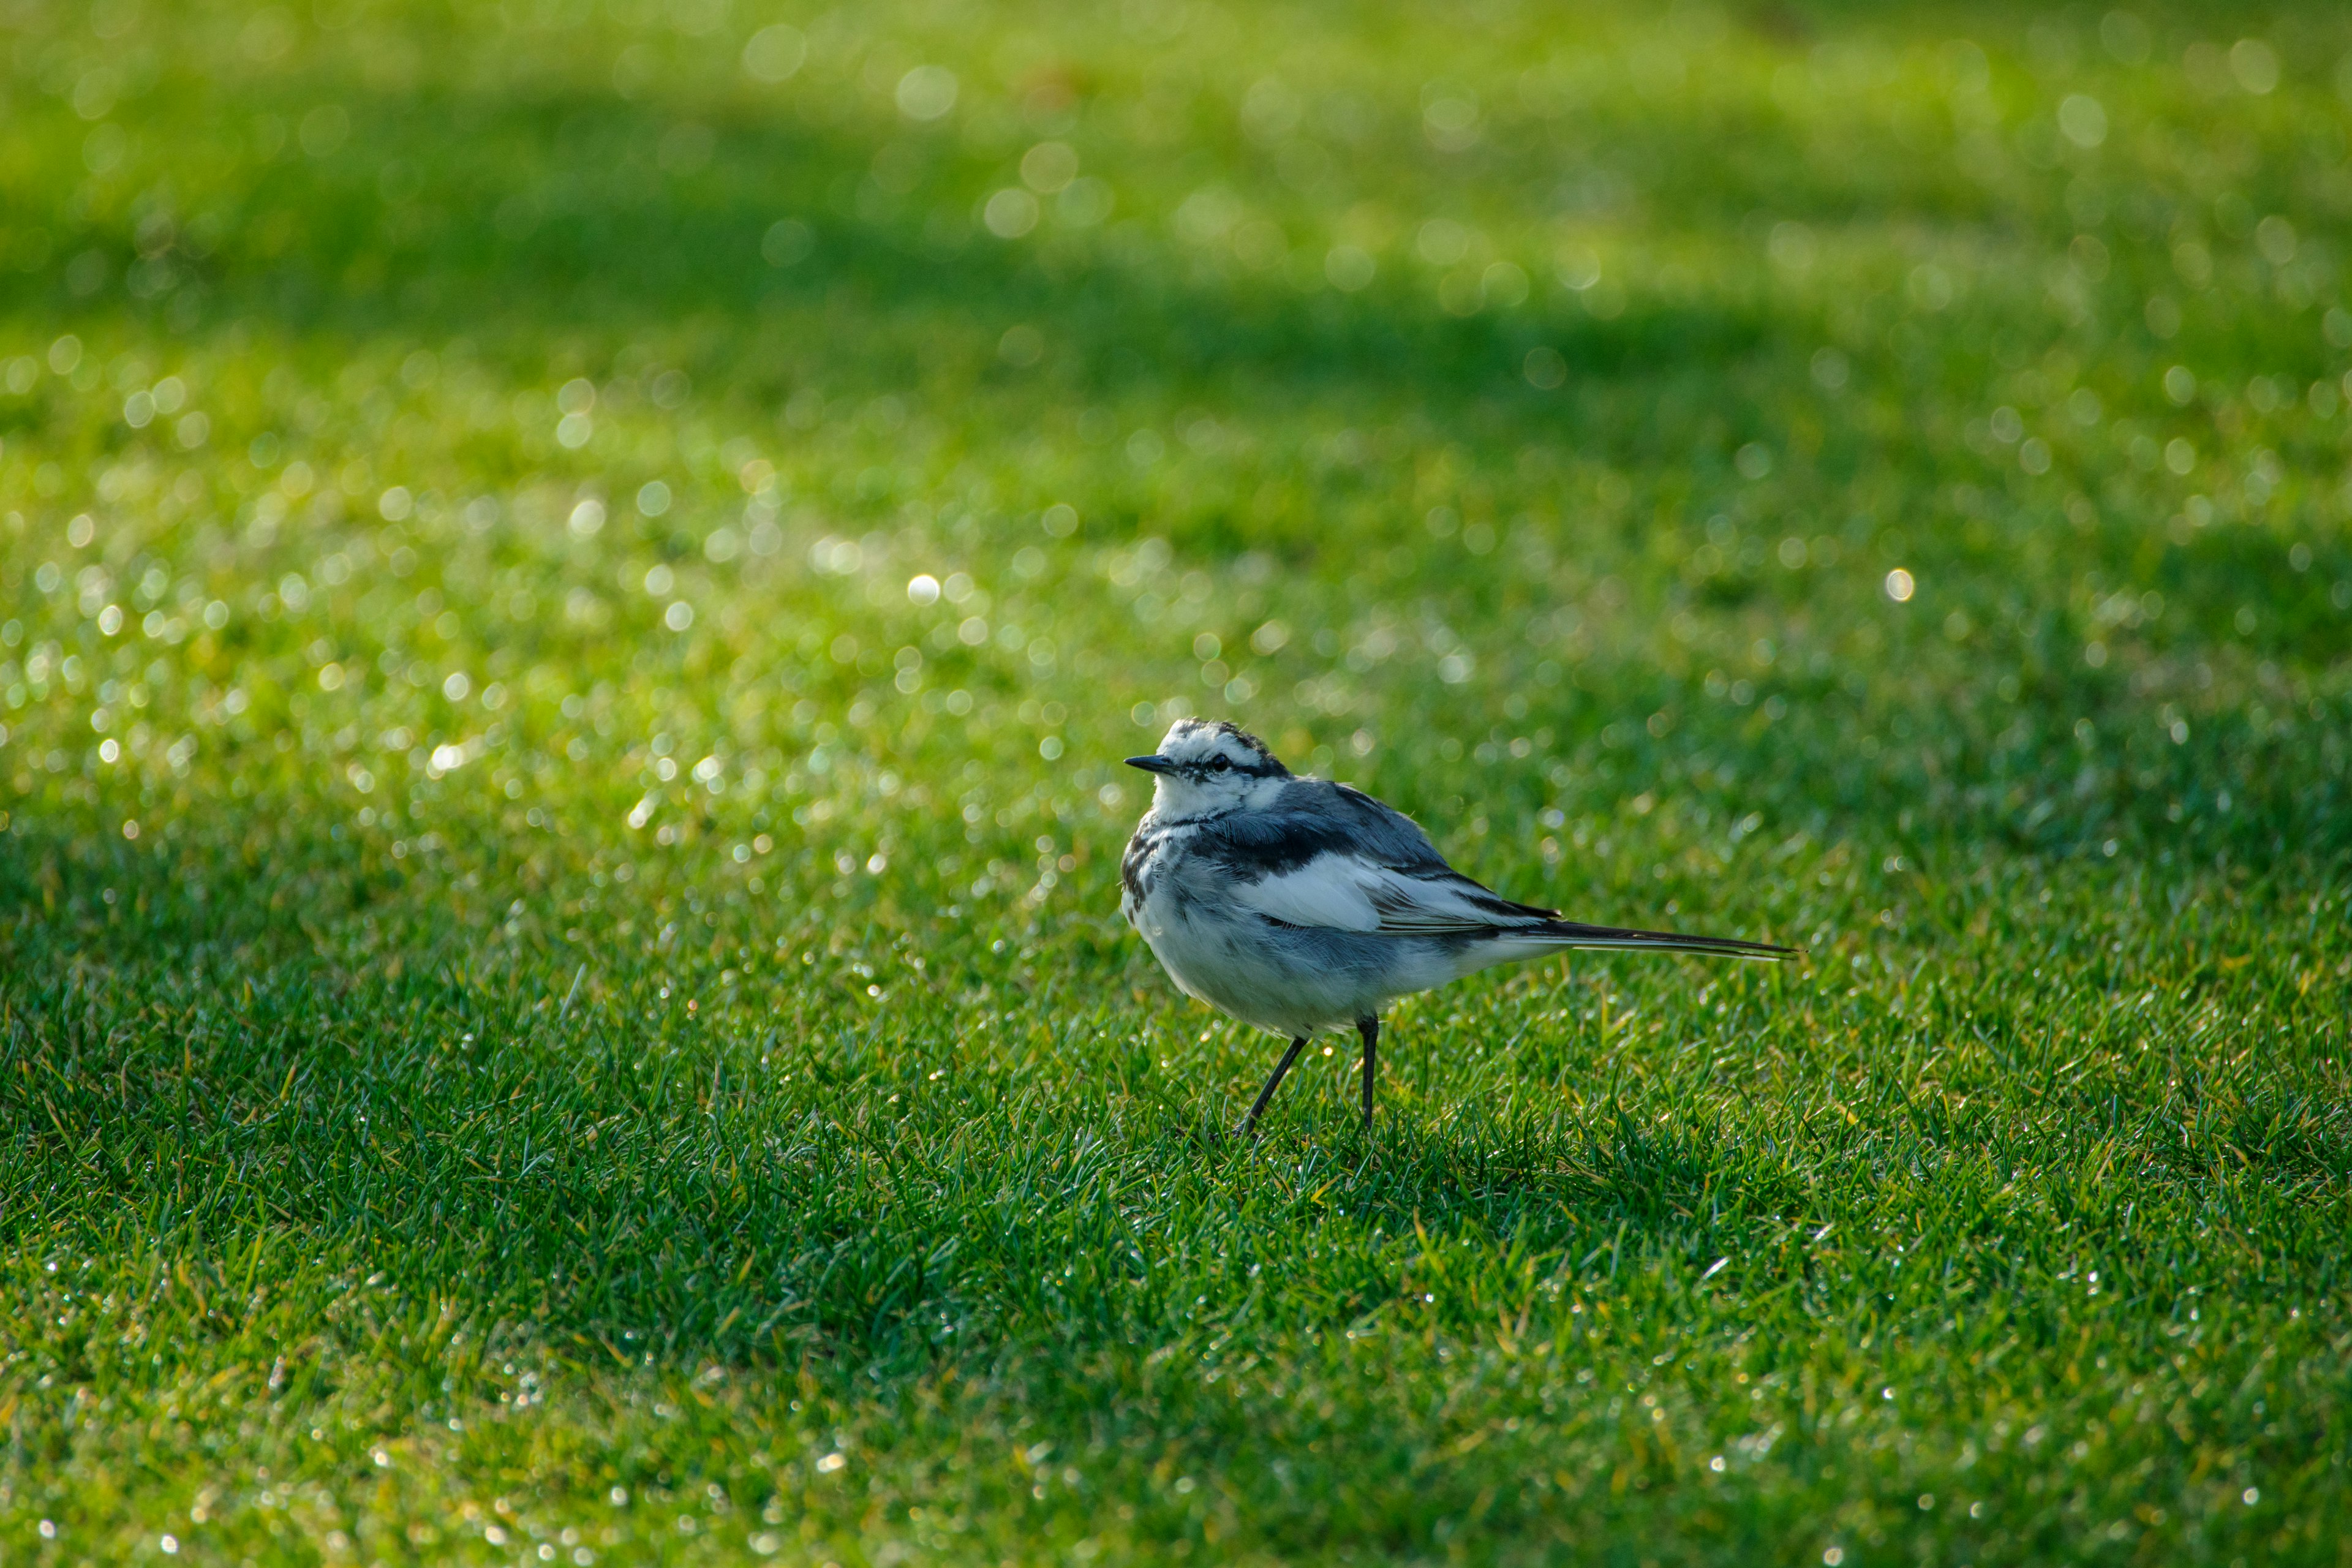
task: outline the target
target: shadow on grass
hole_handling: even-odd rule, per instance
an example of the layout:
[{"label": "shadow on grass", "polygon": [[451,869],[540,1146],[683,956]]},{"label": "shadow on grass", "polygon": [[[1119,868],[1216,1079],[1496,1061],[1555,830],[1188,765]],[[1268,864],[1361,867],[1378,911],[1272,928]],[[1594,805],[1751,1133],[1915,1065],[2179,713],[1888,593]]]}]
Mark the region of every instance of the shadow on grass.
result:
[{"label": "shadow on grass", "polygon": [[[1526,1289],[1508,1270],[1540,1254],[1548,1269],[1612,1237],[1621,1250],[1655,1251],[1664,1232],[1706,1231],[1705,1205],[1748,1184],[1735,1152],[1631,1131],[1600,1145],[1520,1131],[1507,1146],[1441,1133],[1352,1152],[1340,1143],[1302,1156],[1337,1188],[1310,1197],[1293,1147],[1202,1146],[1159,1107],[1071,1080],[1055,1054],[971,1064],[944,1084],[924,1070],[929,1020],[842,1015],[792,1031],[640,996],[574,1002],[549,965],[457,979],[420,970],[349,976],[315,964],[246,968],[221,962],[125,973],[42,963],[8,985],[5,1090],[19,1174],[6,1205],[11,1247],[140,1214],[161,1248],[201,1264],[236,1252],[259,1215],[275,1248],[386,1278],[403,1297],[451,1301],[471,1321],[528,1323],[540,1334],[686,1358],[817,1354],[856,1362],[918,1360],[979,1340],[1059,1339],[1080,1344],[1191,1332],[1202,1312],[1242,1310],[1255,1264],[1286,1277],[1302,1248],[1325,1253],[1314,1289],[1262,1307],[1303,1327],[1345,1321],[1397,1298],[1415,1267],[1491,1268],[1490,1240],[1510,1241],[1498,1288]],[[39,1176],[69,1166],[77,1182],[58,1188]]]},{"label": "shadow on grass", "polygon": [[[1441,415],[1465,399],[1509,400],[1539,422],[1544,404],[1518,378],[1519,359],[1538,339],[1560,347],[1581,374],[1654,375],[1678,363],[1722,367],[1769,339],[1764,311],[1711,304],[1651,305],[1603,321],[1578,310],[1447,316],[1398,288],[1302,296],[1273,276],[1189,256],[1161,237],[1088,228],[1011,244],[990,237],[974,217],[977,171],[943,151],[919,188],[891,195],[868,174],[874,145],[772,118],[719,123],[687,173],[662,163],[677,117],[600,94],[514,99],[454,95],[360,101],[352,153],[216,171],[215,187],[188,190],[178,245],[121,215],[59,239],[109,258],[106,302],[77,304],[52,273],[1,284],[10,310],[120,311],[188,327],[243,322],[267,331],[348,341],[387,332],[423,340],[462,335],[494,354],[599,343],[614,350],[644,331],[703,340],[724,363],[727,395],[779,402],[811,368],[806,343],[745,340],[741,327],[771,317],[822,325],[825,378],[881,390],[922,379],[942,351],[992,353],[1005,327],[1032,322],[1059,349],[1040,373],[1063,391],[1092,396],[1158,395],[1213,383],[1276,403],[1342,390]],[[236,221],[195,256],[184,237],[207,204],[234,206]]]},{"label": "shadow on grass", "polygon": [[[1669,1316],[1711,1313],[1702,1282],[1717,1258],[1738,1258],[1743,1293],[1813,1279],[1801,1235],[1825,1200],[1853,1218],[1855,1192],[1823,1199],[1820,1184],[1880,1166],[1943,1205],[1959,1287],[2001,1289],[2010,1260],[1991,1156],[2003,1132],[1951,1128],[1923,1142],[1891,1123],[1782,1151],[1753,1133],[1613,1115],[1388,1122],[1370,1143],[1348,1129],[1276,1128],[1261,1145],[1206,1138],[1187,1097],[1138,1096],[1074,1065],[1110,1048],[1081,1007],[1055,1047],[960,1058],[951,1000],[765,1017],[758,1005],[697,1012],[646,974],[581,992],[544,954],[501,963],[459,951],[352,973],[315,959],[254,963],[226,946],[191,953],[45,953],[29,917],[7,936],[0,1096],[10,1150],[0,1246],[90,1247],[130,1215],[156,1249],[214,1282],[193,1331],[236,1339],[256,1331],[232,1305],[237,1258],[292,1258],[307,1284],[273,1286],[277,1331],[318,1334],[354,1280],[371,1277],[394,1320],[436,1306],[441,1321],[627,1360],[823,1361],[842,1368],[918,1370],[975,1346],[1056,1344],[1081,1352],[1240,1332],[1321,1332],[1397,1314],[1465,1333],[1557,1306],[1562,1288],[1635,1292]],[[2225,1112],[2171,1176],[2150,1165],[2137,1204],[2196,1203],[2218,1156],[2246,1169],[2243,1221],[2294,1258],[2328,1247],[2294,1211],[2352,1164],[2344,1121],[2263,1092]],[[2131,1216],[2099,1199],[2074,1217],[2122,1279],[2132,1273]],[[1839,1297],[1863,1289],[1848,1262],[1819,1287]]]},{"label": "shadow on grass", "polygon": [[[687,169],[666,153],[680,122],[666,110],[586,92],[522,98],[444,93],[416,97],[354,94],[354,137],[333,157],[177,169],[172,211],[131,203],[88,218],[61,186],[46,213],[60,254],[104,258],[105,292],[78,299],[59,270],[0,276],[0,311],[50,330],[66,321],[97,332],[111,319],[152,335],[256,332],[292,342],[294,360],[338,361],[371,339],[440,345],[459,338],[531,384],[656,354],[678,357],[745,427],[767,426],[794,393],[922,395],[944,408],[992,400],[1012,442],[1031,435],[1041,414],[1109,403],[1159,420],[1196,405],[1245,426],[1317,408],[1330,425],[1416,422],[1510,458],[1533,445],[1701,481],[1689,510],[1616,520],[1629,544],[1662,529],[1691,530],[1731,479],[1728,454],[1746,439],[1780,441],[1794,399],[1811,399],[1803,357],[1823,334],[1816,308],[1764,292],[1636,290],[1622,313],[1604,321],[1544,289],[1526,307],[1454,317],[1438,309],[1427,278],[1385,277],[1360,294],[1297,288],[1137,226],[996,240],[972,216],[994,170],[944,148],[902,195],[876,183],[872,141],[772,118],[720,120]],[[2341,617],[2328,596],[2352,558],[2327,539],[2304,571],[2289,569],[2287,535],[2260,529],[2208,531],[2179,547],[2136,518],[2068,540],[2068,552],[2161,590],[2177,608],[2152,640],[2200,650],[2234,640],[2282,656],[2326,660]],[[1926,489],[1993,482],[1974,457],[1906,433],[1858,441],[1853,421],[1832,417],[1812,476],[1790,498],[1831,512],[1846,480],[1899,464]],[[1334,546],[1315,523],[1235,498],[1202,495],[1157,523],[1212,555],[1265,547],[1310,560]],[[2120,702],[2074,665],[2093,628],[2060,615],[2021,628],[1986,656],[2062,670],[2070,704]],[[1916,554],[1993,574],[2014,556],[2013,522],[2044,524],[2023,496],[1999,499],[2001,531],[1927,529]],[[1916,395],[1923,373],[1972,403],[1990,367],[1981,333],[1954,329],[1933,362],[1880,365]],[[1727,616],[1750,598],[1801,614],[1804,579],[1741,570],[1663,594],[1675,605],[1696,595]],[[1310,475],[1319,506],[1360,494],[1412,532],[1388,463],[1333,462]],[[1523,358],[1539,343],[1566,356],[1570,380],[1552,394],[1526,384]],[[1038,363],[1019,368],[999,358],[1001,335],[1016,325],[1037,331]],[[38,399],[0,406],[6,434],[39,424]],[[2063,325],[2029,321],[2003,328],[2052,336]],[[2252,634],[2237,629],[2250,603],[2267,610]],[[981,414],[960,435],[1000,439]]]}]

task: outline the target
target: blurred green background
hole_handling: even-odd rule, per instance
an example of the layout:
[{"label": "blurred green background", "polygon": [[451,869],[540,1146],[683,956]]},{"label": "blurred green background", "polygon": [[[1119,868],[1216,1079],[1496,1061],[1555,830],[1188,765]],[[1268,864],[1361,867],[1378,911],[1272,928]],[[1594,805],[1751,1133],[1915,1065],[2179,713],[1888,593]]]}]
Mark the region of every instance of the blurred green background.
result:
[{"label": "blurred green background", "polygon": [[[30,1562],[807,1561],[2340,1562],[2347,1493],[2352,517],[2352,21],[2337,6],[1465,5],[782,6],[760,0],[318,0],[303,6],[4,0],[0,23],[0,1551]],[[1222,1138],[1279,1047],[1181,1002],[1116,916],[1116,858],[1147,795],[1118,763],[1185,712],[1227,717],[1414,814],[1465,871],[1573,916],[1802,943],[1783,971],[1610,958],[1490,974],[1397,1009],[1376,1132],[1351,1130],[1342,1050],[1292,1087],[1255,1149]]]}]

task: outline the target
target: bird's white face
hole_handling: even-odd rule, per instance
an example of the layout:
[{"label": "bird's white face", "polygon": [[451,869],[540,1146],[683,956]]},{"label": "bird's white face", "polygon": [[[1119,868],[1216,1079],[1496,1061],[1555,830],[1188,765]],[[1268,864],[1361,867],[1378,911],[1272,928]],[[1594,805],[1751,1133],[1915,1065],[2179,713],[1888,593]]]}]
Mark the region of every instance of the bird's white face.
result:
[{"label": "bird's white face", "polygon": [[1255,793],[1277,785],[1289,773],[1256,739],[1231,726],[1187,719],[1178,721],[1165,735],[1155,755],[1128,759],[1129,763],[1157,775],[1153,812],[1166,817],[1191,817],[1234,808],[1246,804]]}]

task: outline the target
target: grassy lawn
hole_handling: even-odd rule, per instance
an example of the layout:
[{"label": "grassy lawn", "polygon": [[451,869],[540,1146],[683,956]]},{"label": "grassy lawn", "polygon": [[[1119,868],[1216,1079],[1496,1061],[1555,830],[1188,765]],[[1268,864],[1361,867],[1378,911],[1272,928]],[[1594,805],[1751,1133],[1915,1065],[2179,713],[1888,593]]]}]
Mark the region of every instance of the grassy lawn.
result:
[{"label": "grassy lawn", "polygon": [[[1382,5],[791,6],[759,0],[5,0],[0,129],[0,1563],[938,1562],[2345,1563],[2352,1498],[2352,21],[2339,6]],[[1486,975],[1395,1010],[1375,1131],[1353,1126],[1347,1045],[1306,1058],[1254,1147],[1224,1136],[1280,1047],[1181,1000],[1116,915],[1118,858],[1149,782],[1118,765],[1184,712],[1227,716],[1415,814],[1465,871],[1576,917],[1801,943],[1792,966],[1593,957]]]}]

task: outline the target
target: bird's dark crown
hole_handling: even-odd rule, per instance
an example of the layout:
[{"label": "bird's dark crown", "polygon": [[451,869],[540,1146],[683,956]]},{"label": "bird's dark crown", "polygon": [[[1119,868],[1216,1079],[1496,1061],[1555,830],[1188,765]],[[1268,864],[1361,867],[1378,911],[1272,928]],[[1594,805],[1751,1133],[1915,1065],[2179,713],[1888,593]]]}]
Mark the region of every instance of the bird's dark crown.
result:
[{"label": "bird's dark crown", "polygon": [[1288,776],[1288,771],[1261,739],[1228,721],[1185,720],[1177,722],[1163,741],[1159,754],[1190,776],[1206,778],[1225,773],[1261,777]]}]

